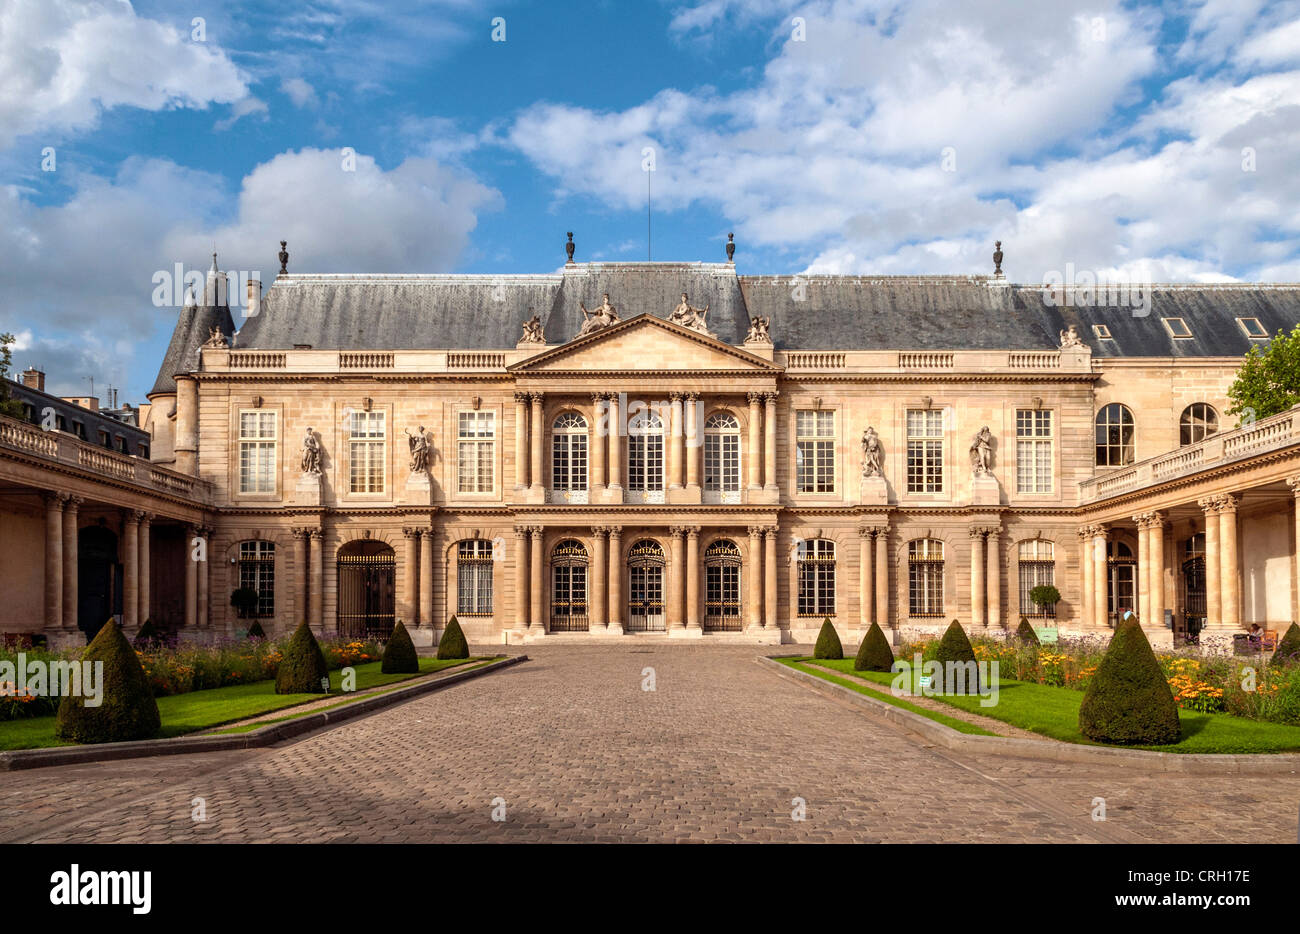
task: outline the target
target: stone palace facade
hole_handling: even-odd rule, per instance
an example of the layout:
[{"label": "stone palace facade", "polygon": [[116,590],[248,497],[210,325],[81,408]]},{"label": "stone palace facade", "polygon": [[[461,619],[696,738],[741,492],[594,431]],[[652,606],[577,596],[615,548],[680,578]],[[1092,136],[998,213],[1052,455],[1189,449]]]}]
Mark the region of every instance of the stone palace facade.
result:
[{"label": "stone palace facade", "polygon": [[[573,263],[543,276],[289,274],[283,251],[281,274],[232,315],[215,258],[205,294],[184,307],[150,399],[148,461],[17,420],[0,420],[0,570],[7,592],[0,628],[74,642],[115,614],[130,632],[148,617],[193,639],[242,631],[257,617],[268,632],[288,632],[303,618],[322,634],[385,635],[400,618],[421,644],[431,644],[454,613],[474,643],[645,637],[807,643],[828,616],[849,642],[874,621],[894,630],[939,630],[955,617],[974,631],[1013,629],[1021,616],[1068,633],[1106,631],[1127,608],[1138,612],[1153,641],[1221,644],[1253,622],[1278,630],[1299,616],[1300,410],[1236,427],[1225,395],[1245,351],[1300,321],[1300,287],[1246,284],[1153,286],[1147,311],[993,276],[739,276],[731,263]],[[1029,591],[1052,583],[1061,600],[1035,605]],[[241,612],[230,599],[237,588],[255,592]]]}]

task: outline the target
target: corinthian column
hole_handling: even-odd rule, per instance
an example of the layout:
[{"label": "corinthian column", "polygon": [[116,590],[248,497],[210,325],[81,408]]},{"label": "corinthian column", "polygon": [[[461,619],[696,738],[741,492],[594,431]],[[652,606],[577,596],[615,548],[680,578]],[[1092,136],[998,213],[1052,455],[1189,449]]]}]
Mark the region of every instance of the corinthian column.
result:
[{"label": "corinthian column", "polygon": [[669,529],[670,537],[670,557],[671,565],[669,585],[669,596],[666,620],[668,630],[677,630],[683,628],[683,602],[685,593],[684,582],[685,573],[683,540],[685,527],[673,527]]},{"label": "corinthian column", "polygon": [[764,628],[771,633],[779,632],[779,626],[777,598],[777,537],[779,529],[776,525],[765,528],[764,583]]},{"label": "corinthian column", "polygon": [[876,605],[876,622],[883,627],[889,625],[888,609],[889,591],[888,556],[888,526],[876,528],[875,541],[875,567],[874,582]]},{"label": "corinthian column", "polygon": [[196,603],[197,625],[201,630],[209,627],[211,622],[210,601],[210,578],[211,558],[210,552],[212,530],[207,528],[200,528],[195,531],[203,543],[202,552],[203,559],[197,566],[197,586]]},{"label": "corinthian column", "polygon": [[51,491],[43,494],[46,508],[44,595],[44,628],[49,632],[66,626],[66,618],[63,606],[63,521],[64,498],[62,494]]},{"label": "corinthian column", "polygon": [[[63,560],[62,579],[62,600],[63,628],[70,631],[78,628],[79,598],[79,507],[84,500],[80,496],[68,496],[65,501],[63,516],[62,547]],[[101,620],[93,623],[96,628],[105,621]]]},{"label": "corinthian column", "polygon": [[590,599],[588,617],[589,630],[607,626],[608,620],[606,605],[606,593],[609,574],[607,559],[606,535],[608,531],[603,527],[592,527],[594,550],[592,570],[590,577]]},{"label": "corinthian column", "polygon": [[544,394],[540,392],[532,392],[530,396],[532,405],[531,414],[530,440],[531,444],[531,488],[534,493],[545,493],[546,484],[543,478],[543,447],[545,432],[543,405]]},{"label": "corinthian column", "polygon": [[623,487],[622,480],[622,420],[623,416],[620,393],[611,393],[609,397],[608,444],[608,485],[611,501],[622,502]]},{"label": "corinthian column", "polygon": [[403,539],[403,582],[396,608],[398,618],[414,625],[418,624],[418,556],[419,528],[406,527],[402,529]]},{"label": "corinthian column", "polygon": [[151,530],[152,514],[144,513],[141,518],[139,533],[139,548],[138,571],[139,575],[138,614],[142,625],[151,619]]},{"label": "corinthian column", "polygon": [[686,435],[684,442],[684,449],[686,460],[686,488],[699,492],[700,486],[701,466],[700,462],[703,449],[703,426],[701,422],[702,410],[698,393],[690,392],[685,394],[685,413]]},{"label": "corinthian column", "polygon": [[622,633],[621,623],[623,606],[622,601],[622,578],[623,572],[621,544],[621,526],[611,526],[609,530],[609,544],[608,609],[607,614],[609,631],[613,633]]},{"label": "corinthian column", "polygon": [[669,444],[669,454],[668,473],[670,490],[677,490],[683,488],[683,481],[685,454],[685,433],[683,429],[683,394],[679,392],[671,393],[669,436],[667,440]]},{"label": "corinthian column", "polygon": [[1164,543],[1165,517],[1163,513],[1151,512],[1148,532],[1149,540],[1148,550],[1150,563],[1150,574],[1148,586],[1148,600],[1152,626],[1162,626],[1164,621]]},{"label": "corinthian column", "polygon": [[529,628],[530,614],[530,598],[529,593],[530,565],[529,550],[530,530],[526,527],[515,527],[514,532],[516,542],[514,559],[515,583],[512,598],[515,610],[515,627],[522,630]]},{"label": "corinthian column", "polygon": [[685,619],[687,629],[699,632],[702,628],[700,615],[699,584],[700,563],[699,558],[699,546],[700,526],[686,528],[687,540],[686,567],[686,608]]},{"label": "corinthian column", "polygon": [[515,488],[520,491],[528,486],[529,434],[529,394],[525,392],[514,392],[515,408]]},{"label": "corinthian column", "polygon": [[185,526],[183,542],[185,567],[184,586],[184,627],[191,631],[197,627],[197,595],[198,557],[202,556],[196,528],[192,526]]},{"label": "corinthian column", "polygon": [[543,527],[534,526],[529,529],[531,538],[530,555],[530,581],[529,585],[530,601],[530,627],[543,634],[546,630],[543,601],[545,590],[543,576]]},{"label": "corinthian column", "polygon": [[984,552],[984,541],[985,529],[981,527],[972,527],[968,530],[971,541],[970,567],[971,571],[971,615],[972,627],[989,625],[985,614],[985,595],[986,591],[985,574],[986,559]]},{"label": "corinthian column", "polygon": [[986,585],[987,589],[987,625],[1005,627],[1003,620],[1001,598],[1002,567],[1000,545],[1000,530],[997,526],[987,529],[986,553],[987,563]]},{"label": "corinthian column", "polygon": [[1081,591],[1080,608],[1081,614],[1080,625],[1087,627],[1093,625],[1095,617],[1093,606],[1094,595],[1093,578],[1093,563],[1091,559],[1091,540],[1092,532],[1091,527],[1086,526],[1079,529],[1077,533],[1079,540],[1079,560],[1081,579]]},{"label": "corinthian column", "polygon": [[761,405],[763,401],[763,394],[758,392],[749,392],[747,396],[749,408],[748,443],[748,479],[747,488],[752,491],[761,489],[762,442],[761,437]]},{"label": "corinthian column", "polygon": [[309,528],[294,528],[293,533],[293,562],[294,566],[293,589],[294,599],[292,628],[296,628],[297,623],[305,621],[309,618],[308,597],[308,586],[309,564],[308,553]]},{"label": "corinthian column", "polygon": [[748,560],[745,567],[746,595],[744,610],[744,621],[747,629],[757,629],[761,624],[762,583],[763,579],[763,528],[759,526],[750,526],[748,530],[749,537]]},{"label": "corinthian column", "polygon": [[1220,561],[1220,581],[1223,593],[1222,606],[1223,628],[1241,628],[1240,573],[1238,557],[1237,526],[1238,497],[1232,493],[1221,496],[1219,515]]},{"label": "corinthian column", "polygon": [[323,545],[323,529],[313,527],[309,532],[311,576],[309,599],[308,625],[318,633],[324,634],[324,568]]},{"label": "corinthian column", "polygon": [[419,540],[419,591],[418,626],[434,627],[433,609],[434,558],[434,530],[430,528],[421,528]]},{"label": "corinthian column", "polygon": [[1093,565],[1093,590],[1094,627],[1105,628],[1109,626],[1108,591],[1107,542],[1109,533],[1104,524],[1092,527],[1092,541],[1091,558]]},{"label": "corinthian column", "polygon": [[1293,551],[1292,571],[1293,585],[1293,605],[1292,619],[1300,620],[1300,476],[1287,478],[1287,482],[1293,493],[1293,505],[1292,503],[1295,547]]},{"label": "corinthian column", "polygon": [[605,416],[606,410],[606,393],[592,393],[592,427],[590,435],[590,449],[591,453],[589,483],[590,493],[590,502],[596,503],[601,501],[606,485],[606,465],[607,443],[605,435],[607,421]]},{"label": "corinthian column", "polygon": [[764,449],[764,461],[763,470],[765,491],[774,493],[777,489],[777,471],[776,434],[777,419],[776,414],[777,391],[764,393],[765,406],[764,425],[765,444]]},{"label": "corinthian column", "polygon": [[860,545],[859,556],[859,591],[860,627],[865,634],[875,620],[874,579],[873,528],[859,528]]},{"label": "corinthian column", "polygon": [[141,513],[127,510],[124,515],[124,533],[122,546],[123,578],[123,630],[134,631],[139,624],[137,613],[138,609],[139,580],[138,573],[139,525]]},{"label": "corinthian column", "polygon": [[1211,496],[1199,500],[1198,504],[1205,514],[1205,553],[1204,557],[1206,588],[1206,626],[1220,626],[1223,617],[1222,608],[1222,590],[1220,576],[1220,553],[1219,538],[1218,497]]},{"label": "corinthian column", "polygon": [[1149,532],[1150,515],[1144,513],[1132,517],[1137,528],[1138,548],[1138,562],[1136,576],[1138,615],[1143,627],[1149,626],[1149,581],[1151,577],[1150,561]]}]

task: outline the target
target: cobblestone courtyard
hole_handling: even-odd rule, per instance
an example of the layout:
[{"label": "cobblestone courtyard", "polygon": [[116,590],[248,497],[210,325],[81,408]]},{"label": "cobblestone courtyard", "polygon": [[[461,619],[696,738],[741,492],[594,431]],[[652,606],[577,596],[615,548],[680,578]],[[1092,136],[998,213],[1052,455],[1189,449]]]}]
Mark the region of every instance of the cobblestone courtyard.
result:
[{"label": "cobblestone courtyard", "polygon": [[[223,841],[278,842],[588,841],[1083,842],[1295,842],[1297,801],[1278,799],[1288,778],[1151,774],[1107,766],[1066,765],[994,756],[956,756],[779,677],[754,663],[755,648],[630,644],[613,647],[529,646],[530,662],[274,748],[8,772],[0,783],[0,841],[83,842]],[[1109,819],[1091,820],[1092,800],[1104,796]],[[792,820],[793,798],[806,801],[806,821]],[[206,803],[207,821],[191,819],[194,798]],[[656,691],[643,691],[646,667],[654,668]],[[504,802],[505,821],[493,821],[494,798]]]}]

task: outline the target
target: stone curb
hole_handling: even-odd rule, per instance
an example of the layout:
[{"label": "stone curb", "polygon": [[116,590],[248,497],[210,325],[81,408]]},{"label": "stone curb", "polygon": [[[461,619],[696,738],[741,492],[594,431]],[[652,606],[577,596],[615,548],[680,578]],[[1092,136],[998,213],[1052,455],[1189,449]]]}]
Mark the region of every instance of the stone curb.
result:
[{"label": "stone curb", "polygon": [[528,656],[522,654],[504,658],[473,669],[457,671],[449,675],[372,696],[335,708],[268,725],[245,733],[211,736],[184,736],[171,739],[157,739],[92,745],[0,751],[0,772],[166,755],[185,754],[265,747],[287,739],[323,728],[337,725],[345,721],[528,660]]},{"label": "stone curb", "polygon": [[969,735],[922,716],[883,702],[786,665],[765,656],[757,656],[759,664],[822,695],[848,701],[861,707],[870,715],[917,734],[938,745],[953,751],[1002,755],[1059,762],[1125,765],[1153,771],[1193,774],[1300,774],[1300,754],[1187,754],[1084,745],[1057,741]]}]

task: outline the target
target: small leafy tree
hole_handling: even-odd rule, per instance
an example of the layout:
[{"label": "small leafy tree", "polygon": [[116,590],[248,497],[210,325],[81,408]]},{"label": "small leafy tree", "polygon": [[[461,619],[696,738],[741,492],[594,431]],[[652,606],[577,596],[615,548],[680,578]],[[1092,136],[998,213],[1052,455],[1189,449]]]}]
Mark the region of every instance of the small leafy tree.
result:
[{"label": "small leafy tree", "polygon": [[1038,607],[1045,607],[1053,606],[1061,599],[1061,595],[1059,591],[1055,586],[1048,584],[1036,586],[1030,590],[1029,596],[1031,601]]},{"label": "small leafy tree", "polygon": [[102,664],[101,696],[98,706],[88,706],[84,696],[65,695],[61,698],[56,720],[56,734],[58,738],[78,743],[102,743],[146,739],[155,736],[160,728],[160,714],[146,675],[138,658],[116,622],[110,619],[89,644],[82,657],[83,661]]},{"label": "small leafy tree", "polygon": [[16,418],[23,418],[23,408],[21,402],[12,398],[7,381],[12,363],[12,354],[11,345],[17,340],[12,333],[6,332],[0,335],[0,415]]},{"label": "small leafy tree", "polygon": [[259,599],[258,591],[252,588],[240,587],[232,591],[230,602],[232,606],[236,608],[239,618],[246,618],[255,614]]},{"label": "small leafy tree", "polygon": [[1281,331],[1266,343],[1252,346],[1238,369],[1236,378],[1227,391],[1232,404],[1227,413],[1241,416],[1239,425],[1284,411],[1300,402],[1300,323],[1290,332]]},{"label": "small leafy tree", "polygon": [[842,643],[831,621],[827,616],[820,630],[814,649],[814,658],[821,659],[843,659]]},{"label": "small leafy tree", "polygon": [[1079,727],[1084,736],[1096,742],[1124,745],[1165,745],[1178,742],[1181,732],[1177,706],[1165,675],[1136,617],[1129,617],[1118,624],[1107,650],[1086,690],[1079,712]]},{"label": "small leafy tree", "polygon": [[468,643],[456,618],[453,614],[438,643],[437,659],[460,659],[469,657]]},{"label": "small leafy tree", "polygon": [[[965,665],[976,661],[974,650],[965,631],[957,619],[953,619],[938,645],[935,658],[943,668],[944,676],[946,680],[950,670],[949,663]],[[978,694],[980,689],[978,672],[975,668],[976,673],[966,684],[966,694]],[[956,693],[955,685],[945,684],[945,693]]]},{"label": "small leafy tree", "polygon": [[247,638],[251,639],[265,639],[266,635],[264,630],[259,621],[255,620],[248,629]]},{"label": "small leafy tree", "polygon": [[1016,635],[1019,640],[1025,645],[1040,646],[1040,641],[1032,626],[1025,617],[1021,617]]}]

